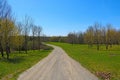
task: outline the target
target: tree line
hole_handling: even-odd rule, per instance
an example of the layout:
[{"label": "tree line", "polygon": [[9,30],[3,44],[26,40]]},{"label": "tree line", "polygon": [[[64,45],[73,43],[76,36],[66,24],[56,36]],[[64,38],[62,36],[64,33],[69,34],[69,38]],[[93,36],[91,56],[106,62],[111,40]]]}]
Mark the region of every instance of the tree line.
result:
[{"label": "tree line", "polygon": [[8,3],[7,0],[0,0],[0,52],[3,58],[4,56],[4,52],[6,52],[7,58],[8,59],[9,59],[9,55],[11,52],[12,51],[16,50],[20,52],[22,50],[24,50],[27,54],[28,49],[34,49],[32,50],[38,49],[40,50],[41,41],[41,37],[42,27],[38,25],[38,26],[34,24],[33,19],[31,17],[27,16],[24,17],[23,21],[19,22],[17,22],[14,16],[13,16],[11,7]]},{"label": "tree line", "polygon": [[89,47],[93,47],[91,46],[95,45],[97,46],[97,50],[101,49],[100,48],[100,45],[105,45],[107,50],[109,47],[113,47],[111,46],[115,44],[119,45],[120,43],[120,30],[115,29],[111,24],[107,24],[106,26],[102,26],[100,23],[96,23],[88,27],[88,29],[84,32],[71,32],[65,37],[60,36],[58,37],[52,37],[51,36],[50,41],[59,42],[66,42],[72,44],[88,44]]}]

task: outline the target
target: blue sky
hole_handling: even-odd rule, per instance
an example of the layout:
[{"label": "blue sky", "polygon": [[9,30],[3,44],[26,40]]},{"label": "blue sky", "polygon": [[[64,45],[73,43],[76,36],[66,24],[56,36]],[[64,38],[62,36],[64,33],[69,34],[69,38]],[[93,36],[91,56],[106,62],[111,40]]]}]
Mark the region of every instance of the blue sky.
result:
[{"label": "blue sky", "polygon": [[51,36],[57,36],[64,35],[64,36],[68,34],[69,32],[73,32],[84,31],[86,30],[88,26],[93,24],[96,22],[98,22],[104,25],[111,23],[116,29],[120,29],[120,0],[8,0],[8,2],[11,6],[14,13],[16,14],[17,20],[22,20],[22,18],[26,15],[30,16],[33,18],[36,25],[40,25],[43,27],[43,31],[46,35]]}]

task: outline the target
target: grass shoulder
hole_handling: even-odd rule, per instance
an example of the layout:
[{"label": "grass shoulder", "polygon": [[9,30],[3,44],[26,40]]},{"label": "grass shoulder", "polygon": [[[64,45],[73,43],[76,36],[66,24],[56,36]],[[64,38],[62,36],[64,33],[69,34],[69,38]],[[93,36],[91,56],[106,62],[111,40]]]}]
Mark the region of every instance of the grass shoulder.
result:
[{"label": "grass shoulder", "polygon": [[19,74],[32,66],[45,57],[52,51],[52,48],[50,47],[44,47],[44,50],[34,50],[34,51],[32,50],[28,51],[28,53],[27,54],[23,52],[19,53],[20,52],[14,52],[10,54],[10,58],[9,60],[2,58],[0,58],[0,79],[9,80],[16,80]]},{"label": "grass shoulder", "polygon": [[98,49],[97,51],[95,44],[92,48],[88,48],[88,45],[82,44],[75,44],[71,45],[73,44],[63,43],[59,43],[51,42],[48,44],[51,44],[56,45],[61,47],[65,50],[68,55],[77,61],[83,66],[89,70],[100,78],[102,78],[102,75],[106,75],[106,74],[110,73],[110,78],[111,76],[110,80],[119,80],[120,78],[120,46],[116,45],[115,45],[111,48],[108,49],[110,50],[106,50],[104,45],[101,45],[100,48],[99,52]]}]

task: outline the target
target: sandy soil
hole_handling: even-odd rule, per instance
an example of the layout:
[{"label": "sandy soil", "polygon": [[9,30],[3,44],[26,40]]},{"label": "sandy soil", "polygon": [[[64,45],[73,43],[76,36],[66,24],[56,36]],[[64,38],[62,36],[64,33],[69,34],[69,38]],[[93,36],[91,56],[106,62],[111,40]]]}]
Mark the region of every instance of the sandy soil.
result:
[{"label": "sandy soil", "polygon": [[48,55],[50,56],[48,56],[29,69],[22,73],[18,78],[18,80],[98,80],[98,78],[94,75],[88,71],[88,70],[83,67],[77,62],[68,56],[64,50],[59,47],[52,45],[48,45],[51,46],[55,49]]}]

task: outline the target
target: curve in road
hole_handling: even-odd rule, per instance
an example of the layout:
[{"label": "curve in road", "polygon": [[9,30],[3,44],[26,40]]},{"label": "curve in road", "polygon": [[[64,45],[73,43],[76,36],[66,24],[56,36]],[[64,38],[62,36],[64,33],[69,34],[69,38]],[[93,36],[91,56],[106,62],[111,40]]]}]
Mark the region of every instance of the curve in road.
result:
[{"label": "curve in road", "polygon": [[94,75],[88,71],[88,70],[83,67],[77,62],[68,56],[65,51],[61,48],[53,45],[48,45],[51,46],[55,49],[47,56],[47,57],[42,60],[32,67],[21,74],[18,78],[18,80],[98,80],[98,78]]}]

